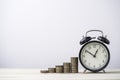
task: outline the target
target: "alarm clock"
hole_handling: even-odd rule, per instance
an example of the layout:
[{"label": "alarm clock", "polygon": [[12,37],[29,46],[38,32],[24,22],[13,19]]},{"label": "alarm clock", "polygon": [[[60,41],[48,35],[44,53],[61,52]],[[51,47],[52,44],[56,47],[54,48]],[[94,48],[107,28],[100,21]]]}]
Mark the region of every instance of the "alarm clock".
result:
[{"label": "alarm clock", "polygon": [[[110,42],[107,38],[107,37],[103,35],[103,33],[103,31],[99,30],[89,30],[88,32],[87,30],[85,37],[82,37],[84,38],[80,41],[80,45],[82,45],[82,46],[79,53],[79,58],[81,65],[85,68],[85,72],[84,70],[85,73],[87,69],[88,70],[92,72],[98,72],[102,70],[103,70],[104,73],[106,71],[104,70],[107,66],[110,60],[110,53],[108,48],[107,45],[111,43]],[[98,38],[94,37],[93,37],[86,35],[90,32],[100,32],[102,35],[97,37]]]}]

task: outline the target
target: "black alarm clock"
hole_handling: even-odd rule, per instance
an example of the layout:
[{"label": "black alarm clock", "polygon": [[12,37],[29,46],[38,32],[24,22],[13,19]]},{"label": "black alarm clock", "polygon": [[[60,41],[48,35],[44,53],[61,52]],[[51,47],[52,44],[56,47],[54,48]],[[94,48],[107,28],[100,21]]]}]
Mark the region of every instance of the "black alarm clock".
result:
[{"label": "black alarm clock", "polygon": [[[80,45],[82,45],[82,46],[79,53],[79,58],[81,65],[85,68],[85,72],[84,70],[85,73],[87,69],[88,70],[94,72],[98,72],[102,70],[105,72],[105,70],[104,70],[107,66],[110,60],[110,53],[108,48],[107,45],[111,43],[109,41],[106,37],[106,36],[103,35],[103,33],[103,31],[99,30],[89,30],[88,32],[87,30],[85,37],[82,37],[84,38],[80,41]],[[87,35],[89,32],[96,32],[94,31],[99,32],[102,34],[102,35],[97,37],[98,38],[94,37],[91,37]]]}]

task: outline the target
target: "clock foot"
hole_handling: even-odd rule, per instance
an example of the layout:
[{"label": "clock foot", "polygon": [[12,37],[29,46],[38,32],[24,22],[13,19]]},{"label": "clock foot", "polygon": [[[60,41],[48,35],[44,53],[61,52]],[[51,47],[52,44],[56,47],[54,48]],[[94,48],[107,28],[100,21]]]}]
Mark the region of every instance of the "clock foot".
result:
[{"label": "clock foot", "polygon": [[[87,70],[86,69],[82,72],[85,73]],[[106,73],[105,70],[101,70],[105,73]]]},{"label": "clock foot", "polygon": [[103,71],[105,73],[106,73],[104,69]]},{"label": "clock foot", "polygon": [[84,73],[88,70],[85,69],[83,73]]}]

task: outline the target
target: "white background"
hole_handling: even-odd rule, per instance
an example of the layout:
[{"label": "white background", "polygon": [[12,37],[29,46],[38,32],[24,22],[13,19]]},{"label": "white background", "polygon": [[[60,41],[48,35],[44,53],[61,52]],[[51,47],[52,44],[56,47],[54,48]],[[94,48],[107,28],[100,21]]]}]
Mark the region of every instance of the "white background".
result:
[{"label": "white background", "polygon": [[[98,29],[103,30],[103,31],[108,37],[111,43],[111,44],[107,46],[109,47],[111,54],[111,59],[108,68],[120,68],[120,46],[119,48],[120,42],[120,1],[118,0],[0,0],[0,68],[46,68],[53,67],[56,65],[60,65],[64,62],[70,62],[70,57],[78,56],[81,45],[79,45],[79,41],[80,41],[87,30],[94,29]],[[98,34],[94,33],[93,36],[97,36],[101,34]],[[82,68],[80,64],[79,66],[81,68]]]}]

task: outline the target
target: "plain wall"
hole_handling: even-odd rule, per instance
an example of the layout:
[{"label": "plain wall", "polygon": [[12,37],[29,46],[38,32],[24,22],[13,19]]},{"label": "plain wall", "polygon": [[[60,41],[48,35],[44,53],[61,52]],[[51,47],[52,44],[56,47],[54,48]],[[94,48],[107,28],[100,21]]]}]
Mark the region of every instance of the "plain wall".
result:
[{"label": "plain wall", "polygon": [[[0,0],[0,68],[46,68],[53,67],[57,65],[63,64],[63,62],[70,62],[70,57],[78,56],[81,45],[79,45],[79,41],[81,40],[83,35],[85,35],[85,32],[92,29],[98,29],[103,31],[105,35],[107,35],[111,43],[112,44],[108,45],[111,55],[111,59],[108,68],[120,68],[120,35],[120,1],[118,0]],[[92,36],[98,36],[101,34],[97,33],[93,33]],[[80,64],[78,68],[82,68]]]}]

